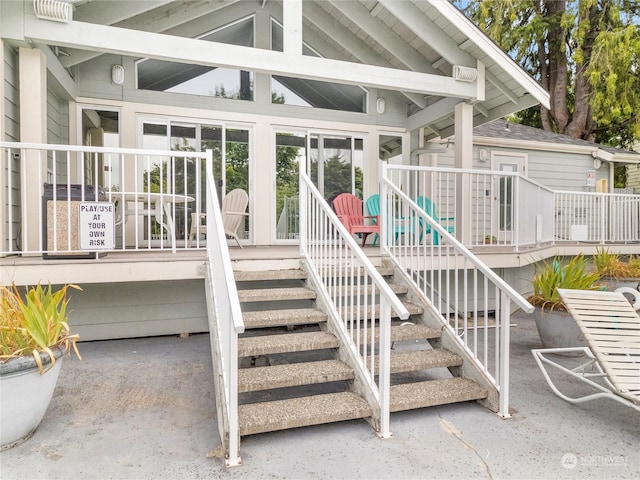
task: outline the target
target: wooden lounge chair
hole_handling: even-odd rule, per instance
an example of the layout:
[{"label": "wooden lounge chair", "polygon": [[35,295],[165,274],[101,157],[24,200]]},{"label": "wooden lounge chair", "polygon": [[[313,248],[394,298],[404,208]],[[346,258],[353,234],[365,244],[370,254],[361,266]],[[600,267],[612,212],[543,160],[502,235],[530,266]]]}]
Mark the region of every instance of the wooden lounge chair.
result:
[{"label": "wooden lounge chair", "polygon": [[[574,290],[558,289],[561,298],[582,332],[587,342],[587,347],[536,349],[532,350],[535,359],[549,385],[558,396],[571,403],[580,403],[599,398],[608,398],[640,411],[640,317],[627,298],[620,292]],[[597,392],[573,398],[561,393],[552,380],[546,369],[547,365],[553,367],[594,388]],[[568,368],[561,363],[563,358],[548,354],[567,354],[584,353],[588,360],[575,368]]]},{"label": "wooden lounge chair", "polygon": [[[366,242],[367,236],[372,233],[376,234],[380,234],[380,227],[378,223],[378,217],[372,216],[365,216],[363,213],[363,201],[349,193],[342,193],[333,200],[333,207],[338,217],[351,235],[356,234],[362,235],[362,246],[364,247]],[[366,221],[369,220],[373,221],[375,219],[375,223],[367,224]]]}]

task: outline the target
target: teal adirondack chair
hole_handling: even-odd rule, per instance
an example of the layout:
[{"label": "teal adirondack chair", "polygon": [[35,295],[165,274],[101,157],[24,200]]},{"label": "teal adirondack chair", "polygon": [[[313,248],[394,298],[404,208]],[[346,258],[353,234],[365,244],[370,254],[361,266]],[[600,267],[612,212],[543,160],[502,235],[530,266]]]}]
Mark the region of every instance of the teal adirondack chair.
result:
[{"label": "teal adirondack chair", "polygon": [[[379,218],[381,212],[380,205],[380,198],[379,194],[373,194],[367,199],[366,204],[369,215],[377,217],[374,221],[377,222],[377,218]],[[406,222],[398,221],[394,221],[394,233],[397,239],[399,235],[402,235],[406,233],[412,233],[414,229],[413,226],[413,222],[406,228]],[[373,244],[375,245],[378,238],[376,234]]]},{"label": "teal adirondack chair", "polygon": [[[456,219],[453,217],[448,217],[442,218],[438,217],[435,204],[431,200],[430,198],[423,196],[417,196],[416,202],[421,209],[423,210],[438,223],[440,223],[450,233],[454,233],[454,226],[452,223]],[[433,231],[430,225],[421,219],[420,222],[422,228],[424,228],[424,233],[432,233],[432,241],[433,245],[439,245],[439,235],[437,231]]]}]

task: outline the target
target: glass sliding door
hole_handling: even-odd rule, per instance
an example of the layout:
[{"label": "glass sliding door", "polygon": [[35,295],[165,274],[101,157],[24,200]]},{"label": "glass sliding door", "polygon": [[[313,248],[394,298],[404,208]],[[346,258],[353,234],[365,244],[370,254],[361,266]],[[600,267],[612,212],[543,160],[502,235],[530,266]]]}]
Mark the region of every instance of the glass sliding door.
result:
[{"label": "glass sliding door", "polygon": [[308,158],[308,170],[312,180],[327,201],[331,202],[339,193],[351,193],[360,198],[363,198],[363,166],[364,160],[363,139],[350,136],[319,134],[310,134],[310,154]]},{"label": "glass sliding door", "polygon": [[297,243],[300,231],[299,220],[299,188],[298,171],[300,162],[305,161],[306,169],[311,179],[325,199],[330,202],[341,193],[347,192],[363,198],[364,137],[332,133],[304,132],[287,131],[283,129],[275,133],[275,200],[275,243]]},{"label": "glass sliding door", "polygon": [[295,243],[299,237],[299,167],[300,161],[306,161],[306,135],[298,133],[276,132],[275,170],[275,197],[276,240],[285,243]]},{"label": "glass sliding door", "polygon": [[[193,122],[183,122],[164,120],[142,120],[142,145],[145,149],[168,150],[187,152],[201,152],[211,148],[213,155],[213,172],[217,196],[220,204],[226,193],[239,187],[249,193],[249,148],[250,130],[240,128],[226,128],[222,125],[215,125]],[[206,165],[204,160],[187,157],[167,157],[163,161],[148,165],[138,165],[138,181],[143,191],[180,194],[194,198],[180,213],[176,212],[176,239],[185,243],[188,236],[193,219],[206,212]],[[244,225],[239,228],[238,235],[242,240],[250,238],[250,221],[247,215]],[[205,238],[201,237],[197,245],[203,246]]]}]

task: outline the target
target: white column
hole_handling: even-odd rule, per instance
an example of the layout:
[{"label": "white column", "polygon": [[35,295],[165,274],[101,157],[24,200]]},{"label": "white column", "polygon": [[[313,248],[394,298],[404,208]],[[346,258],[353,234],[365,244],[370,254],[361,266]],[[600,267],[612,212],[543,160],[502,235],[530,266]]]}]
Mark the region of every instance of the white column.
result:
[{"label": "white column", "polygon": [[275,189],[275,138],[270,123],[259,123],[255,125],[252,154],[250,156],[250,169],[249,215],[253,237],[254,245],[270,245],[275,234],[277,220],[274,215]]},{"label": "white column", "polygon": [[[455,108],[455,149],[454,153],[455,167],[463,169],[472,169],[473,137],[473,106],[465,103],[458,103]],[[456,197],[456,215],[455,236],[465,245],[471,245],[471,231],[469,227],[469,219],[471,214],[469,198],[471,187],[470,179],[467,175],[463,175]]]},{"label": "white column", "polygon": [[[46,58],[40,50],[28,48],[19,48],[20,142],[47,143],[47,75]],[[22,207],[22,247],[24,251],[39,250],[40,232],[40,216],[27,213],[37,211],[43,192],[42,183],[46,180],[47,162],[46,155],[40,155],[41,152],[31,151],[21,158],[21,164],[22,198],[24,203]],[[38,176],[37,172],[41,172],[42,177]]]},{"label": "white column", "polygon": [[302,41],[302,0],[283,0],[283,51],[288,54],[293,54],[302,55],[303,46]]}]

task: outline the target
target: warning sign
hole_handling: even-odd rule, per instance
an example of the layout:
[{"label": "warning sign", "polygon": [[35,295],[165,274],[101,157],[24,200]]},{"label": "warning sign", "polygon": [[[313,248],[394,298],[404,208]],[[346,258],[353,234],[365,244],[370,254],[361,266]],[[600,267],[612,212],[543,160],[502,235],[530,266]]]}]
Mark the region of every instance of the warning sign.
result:
[{"label": "warning sign", "polygon": [[115,248],[115,207],[113,203],[107,202],[81,202],[79,205],[79,221],[80,243],[80,249],[85,250],[111,250]]}]

